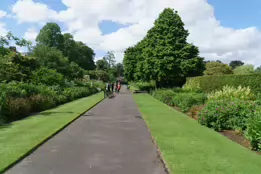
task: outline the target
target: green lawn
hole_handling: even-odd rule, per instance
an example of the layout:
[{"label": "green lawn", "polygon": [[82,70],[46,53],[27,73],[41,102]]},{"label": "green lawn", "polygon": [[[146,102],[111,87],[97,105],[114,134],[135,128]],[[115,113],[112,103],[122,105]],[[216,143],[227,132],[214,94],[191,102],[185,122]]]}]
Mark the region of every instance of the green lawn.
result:
[{"label": "green lawn", "polygon": [[29,117],[23,120],[14,122],[12,124],[0,127],[0,173],[7,167],[12,164],[40,143],[55,133],[69,123],[75,119],[80,115],[89,109],[94,105],[103,99],[103,93],[99,93],[89,97],[84,98],[65,104],[53,109],[45,111],[37,115]]},{"label": "green lawn", "polygon": [[261,174],[261,156],[233,142],[216,132],[208,128],[202,126],[194,120],[183,114],[171,108],[157,100],[147,94],[139,94],[133,96],[137,104],[159,147],[171,171],[176,174]]}]

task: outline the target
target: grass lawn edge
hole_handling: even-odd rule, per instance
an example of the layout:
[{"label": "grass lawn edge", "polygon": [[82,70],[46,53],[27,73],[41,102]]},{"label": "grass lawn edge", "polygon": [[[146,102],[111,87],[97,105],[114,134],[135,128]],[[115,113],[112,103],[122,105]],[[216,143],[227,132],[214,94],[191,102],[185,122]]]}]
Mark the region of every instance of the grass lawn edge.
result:
[{"label": "grass lawn edge", "polygon": [[[64,125],[58,128],[57,130],[43,138],[43,140],[38,143],[28,151],[26,152],[15,160],[16,161],[12,162],[7,166],[1,169],[0,170],[0,174],[1,174],[5,172],[11,168],[22,160],[28,156],[32,153],[49,140],[59,133],[67,127],[72,123],[75,121],[85,113],[96,106],[97,105],[105,99],[103,98],[100,100],[99,100],[94,104],[83,112],[81,113],[77,116],[68,122]],[[99,92],[86,97],[91,97],[95,95],[97,95],[102,92]]]},{"label": "grass lawn edge", "polygon": [[[146,120],[146,119],[143,118],[143,115],[139,108],[138,104],[135,101],[135,104],[138,110],[141,115],[147,129],[151,137],[152,142],[155,146],[157,150],[157,154],[159,158],[162,163],[166,173],[168,174],[172,174],[171,170],[170,170],[166,161],[162,153],[161,152],[159,147],[155,139],[150,130],[150,128]],[[140,95],[138,94],[132,94],[135,95]],[[153,99],[155,99],[154,97]]]}]

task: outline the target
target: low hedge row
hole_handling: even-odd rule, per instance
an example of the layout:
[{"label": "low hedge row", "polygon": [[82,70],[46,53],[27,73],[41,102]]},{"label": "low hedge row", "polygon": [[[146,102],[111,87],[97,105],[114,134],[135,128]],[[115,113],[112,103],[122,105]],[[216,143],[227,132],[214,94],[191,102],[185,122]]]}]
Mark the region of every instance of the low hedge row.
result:
[{"label": "low hedge row", "polygon": [[97,89],[89,86],[73,87],[60,88],[59,86],[53,86],[37,85],[25,83],[10,83],[6,84],[0,84],[0,124],[11,122],[16,120],[21,119],[35,112],[39,112],[74,100],[80,98],[85,97],[98,92]]},{"label": "low hedge row", "polygon": [[256,93],[261,92],[261,74],[253,74],[249,75],[230,75],[210,76],[204,76],[188,78],[187,79],[185,86],[185,88],[196,89],[200,89],[205,92],[211,92],[215,90],[220,90],[224,87],[223,86],[227,85],[235,87],[241,86],[243,87],[247,87],[249,86],[254,93]]},{"label": "low hedge row", "polygon": [[142,91],[152,92],[150,91],[155,90],[156,86],[155,82],[130,82],[131,85],[137,88]]}]

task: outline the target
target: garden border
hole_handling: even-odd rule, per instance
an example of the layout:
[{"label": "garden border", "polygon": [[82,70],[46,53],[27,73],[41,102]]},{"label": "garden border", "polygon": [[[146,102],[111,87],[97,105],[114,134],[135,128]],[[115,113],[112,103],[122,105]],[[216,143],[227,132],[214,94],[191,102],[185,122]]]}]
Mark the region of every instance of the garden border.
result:
[{"label": "garden border", "polygon": [[[61,127],[56,131],[46,138],[44,139],[31,149],[24,154],[19,157],[19,158],[9,165],[1,170],[0,169],[0,174],[5,172],[20,162],[25,158],[31,154],[45,143],[59,133],[75,121],[82,116],[88,111],[90,110],[103,101],[106,98],[102,98],[102,99],[98,101],[93,105],[89,108],[83,112],[67,123]],[[86,97],[92,97],[90,96],[96,95],[102,92],[99,92]]]}]

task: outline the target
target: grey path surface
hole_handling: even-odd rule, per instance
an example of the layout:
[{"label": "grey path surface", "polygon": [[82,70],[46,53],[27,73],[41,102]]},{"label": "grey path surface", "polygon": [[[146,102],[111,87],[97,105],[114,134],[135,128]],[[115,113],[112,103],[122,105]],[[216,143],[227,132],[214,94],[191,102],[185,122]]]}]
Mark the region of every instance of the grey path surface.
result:
[{"label": "grey path surface", "polygon": [[152,142],[148,131],[129,92],[123,89],[122,93],[111,99],[106,99],[77,120],[26,158],[5,173],[8,174],[165,174],[164,169],[162,164],[157,156],[156,148]]}]

